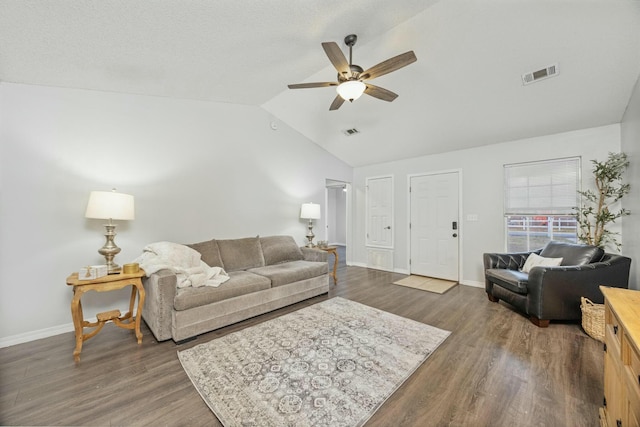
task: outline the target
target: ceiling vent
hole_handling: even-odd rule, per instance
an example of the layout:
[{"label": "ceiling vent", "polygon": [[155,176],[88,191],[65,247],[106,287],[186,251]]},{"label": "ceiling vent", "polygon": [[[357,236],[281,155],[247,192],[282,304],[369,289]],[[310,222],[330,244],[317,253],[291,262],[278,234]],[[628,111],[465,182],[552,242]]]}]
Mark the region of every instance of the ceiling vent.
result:
[{"label": "ceiling vent", "polygon": [[558,65],[557,63],[548,66],[545,68],[535,71],[523,74],[522,77],[523,85],[526,85],[542,80],[552,77],[557,76],[559,72]]},{"label": "ceiling vent", "polygon": [[342,131],[346,136],[350,136],[355,135],[361,132],[358,129],[354,128],[349,128],[351,129],[346,129]]}]

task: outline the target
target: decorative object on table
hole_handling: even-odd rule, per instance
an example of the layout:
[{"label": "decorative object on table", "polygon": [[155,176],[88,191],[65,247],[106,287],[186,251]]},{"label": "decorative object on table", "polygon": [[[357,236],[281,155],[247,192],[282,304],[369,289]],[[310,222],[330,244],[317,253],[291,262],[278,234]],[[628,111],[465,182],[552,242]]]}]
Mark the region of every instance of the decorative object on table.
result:
[{"label": "decorative object on table", "polygon": [[361,426],[436,349],[449,336],[450,332],[358,303],[336,297],[177,353],[180,362],[203,399],[224,426],[254,425],[259,426],[312,426]]},{"label": "decorative object on table", "polygon": [[95,279],[106,276],[108,273],[108,267],[105,265],[95,265],[91,266],[87,266],[80,269],[78,273],[78,280],[88,280]]},{"label": "decorative object on table", "polygon": [[311,203],[305,203],[301,205],[300,218],[309,220],[308,227],[308,231],[306,235],[308,241],[305,247],[313,247],[313,240],[315,236],[312,230],[313,226],[313,219],[321,219],[321,210],[319,204]]},{"label": "decorative object on table", "polygon": [[586,333],[593,338],[601,342],[604,342],[605,334],[605,305],[593,303],[592,301],[585,297],[581,297],[582,325],[583,328]]},{"label": "decorative object on table", "polygon": [[120,273],[120,266],[114,262],[114,257],[122,250],[114,243],[116,225],[112,220],[131,220],[135,219],[134,206],[134,197],[131,195],[119,193],[114,188],[111,192],[99,191],[91,191],[85,215],[86,218],[97,219],[108,219],[108,223],[104,225],[106,230],[105,235],[106,241],[103,247],[97,251],[105,257],[109,275],[110,274]]},{"label": "decorative object on table", "polygon": [[324,240],[319,240],[317,243],[317,247],[323,249],[328,247],[328,241]]},{"label": "decorative object on table", "polygon": [[138,263],[129,263],[123,265],[123,273],[128,274],[133,274],[138,272],[140,268]]},{"label": "decorative object on table", "polygon": [[617,233],[612,232],[606,227],[621,217],[631,214],[628,210],[621,208],[617,210],[610,210],[611,206],[625,196],[630,190],[630,184],[622,183],[622,177],[629,164],[625,153],[609,153],[607,160],[603,162],[592,160],[596,191],[588,190],[579,192],[585,200],[578,213],[579,233],[578,237],[581,242],[605,249],[608,244],[614,245],[619,251],[621,246],[616,237]]}]

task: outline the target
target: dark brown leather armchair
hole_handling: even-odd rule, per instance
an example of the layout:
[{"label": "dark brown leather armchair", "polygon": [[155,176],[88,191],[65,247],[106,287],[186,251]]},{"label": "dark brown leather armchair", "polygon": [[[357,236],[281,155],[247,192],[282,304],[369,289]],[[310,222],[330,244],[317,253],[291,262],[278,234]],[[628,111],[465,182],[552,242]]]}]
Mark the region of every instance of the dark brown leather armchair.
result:
[{"label": "dark brown leather armchair", "polygon": [[623,288],[628,288],[631,259],[624,256],[606,253],[601,249],[594,246],[556,242],[549,242],[545,248],[532,252],[546,258],[563,258],[561,265],[552,267],[540,266],[534,267],[527,273],[520,271],[531,252],[511,253],[485,253],[483,257],[485,272],[485,287],[489,301],[496,302],[502,300],[512,305],[529,316],[530,320],[539,327],[548,327],[550,320],[581,320],[580,297],[585,297],[596,303],[603,303],[603,296],[599,289],[600,285]]}]

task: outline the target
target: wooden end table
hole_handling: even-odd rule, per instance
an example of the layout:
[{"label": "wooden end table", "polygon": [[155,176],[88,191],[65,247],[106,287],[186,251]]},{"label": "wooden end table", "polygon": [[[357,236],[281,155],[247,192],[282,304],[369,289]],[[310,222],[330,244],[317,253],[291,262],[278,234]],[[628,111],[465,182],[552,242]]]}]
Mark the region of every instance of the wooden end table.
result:
[{"label": "wooden end table", "polygon": [[[141,279],[146,274],[141,268],[137,273],[127,274],[123,273],[107,275],[96,279],[79,280],[77,272],[70,275],[66,282],[68,286],[73,286],[73,298],[71,304],[71,310],[75,332],[76,345],[73,355],[76,362],[80,361],[80,353],[82,349],[83,342],[96,335],[107,322],[111,321],[119,327],[126,329],[134,329],[138,344],[142,344],[142,334],[140,330],[140,324],[145,296],[145,291]],[[113,310],[97,314],[97,322],[91,322],[84,320],[81,301],[82,294],[89,291],[103,292],[121,289],[130,285],[132,289],[130,300],[129,311],[122,316],[120,310]],[[139,296],[135,318],[133,314],[136,295]],[[85,334],[83,328],[96,328]]]},{"label": "wooden end table", "polygon": [[332,275],[334,281],[334,285],[337,285],[337,267],[339,259],[339,257],[336,246],[332,246],[324,247],[317,246],[317,248],[327,252],[333,254],[335,258]]}]

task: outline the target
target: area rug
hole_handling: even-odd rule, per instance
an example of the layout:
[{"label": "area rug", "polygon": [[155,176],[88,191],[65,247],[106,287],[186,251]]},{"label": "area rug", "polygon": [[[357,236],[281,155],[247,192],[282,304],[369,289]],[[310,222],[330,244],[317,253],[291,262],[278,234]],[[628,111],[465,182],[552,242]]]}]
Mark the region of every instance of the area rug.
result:
[{"label": "area rug", "polygon": [[198,392],[224,426],[362,426],[395,390],[417,369],[448,336],[450,332],[341,298],[336,297],[177,353],[179,360]]},{"label": "area rug", "polygon": [[442,294],[446,292],[458,284],[456,283],[458,282],[415,275],[410,275],[410,276],[392,283],[394,284],[426,291]]}]

